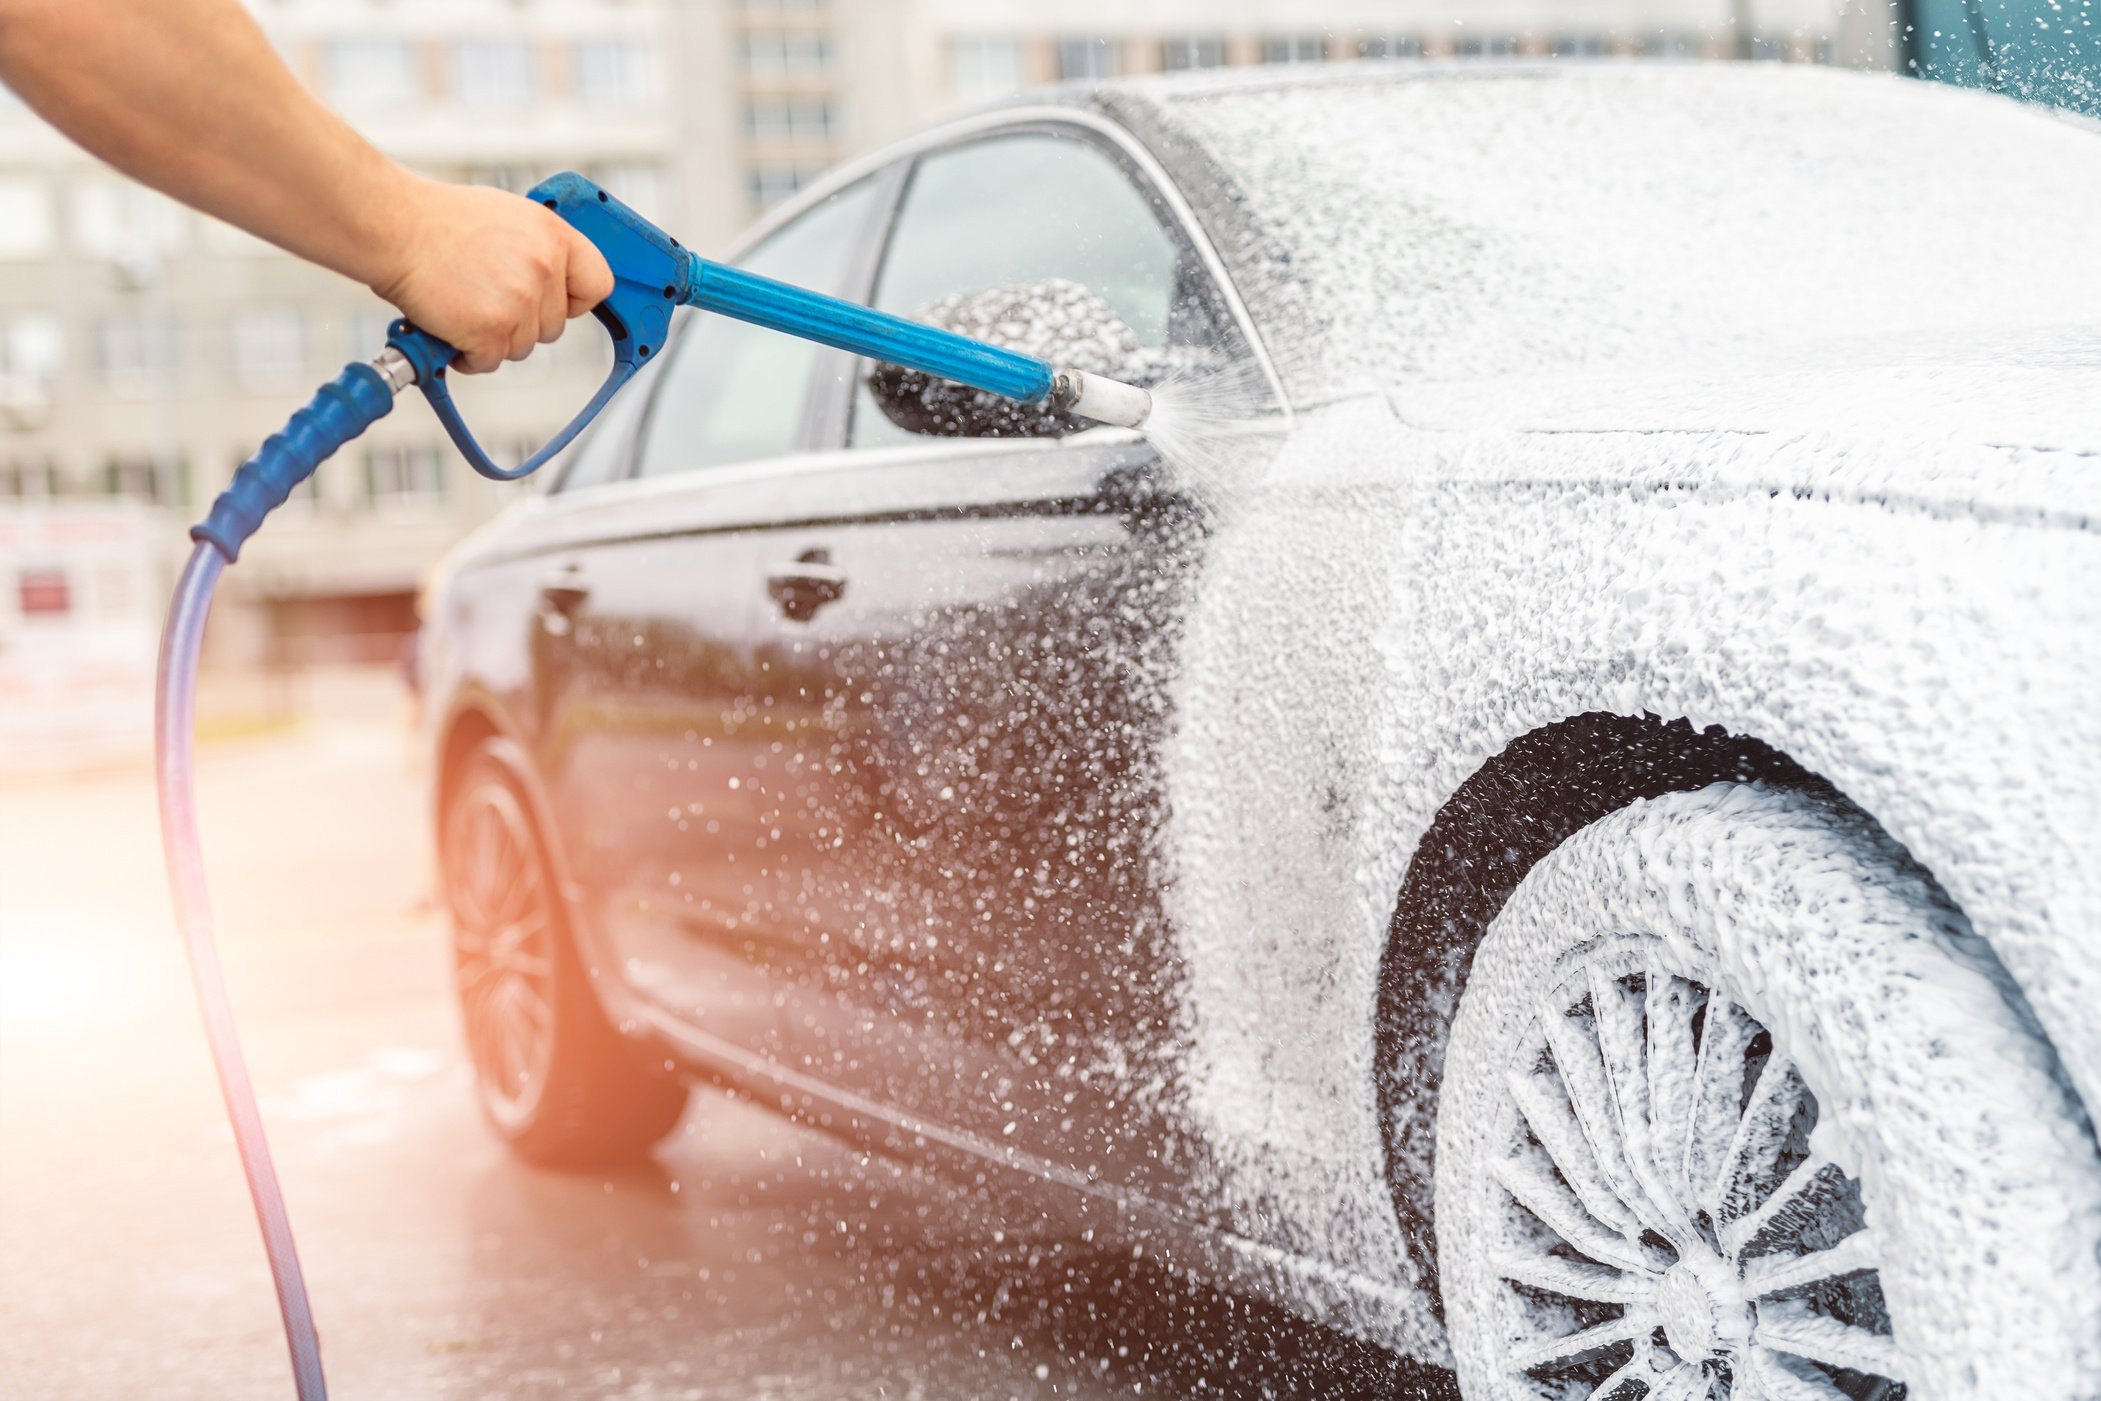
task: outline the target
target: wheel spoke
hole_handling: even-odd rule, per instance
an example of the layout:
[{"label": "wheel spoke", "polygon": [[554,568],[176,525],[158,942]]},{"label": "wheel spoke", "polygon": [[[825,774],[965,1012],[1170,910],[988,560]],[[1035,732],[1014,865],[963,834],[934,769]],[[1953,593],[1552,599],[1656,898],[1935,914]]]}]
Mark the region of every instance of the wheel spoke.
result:
[{"label": "wheel spoke", "polygon": [[1507,1081],[1513,1098],[1535,1136],[1587,1212],[1604,1227],[1623,1235],[1638,1235],[1640,1228],[1603,1174],[1558,1080],[1544,1076],[1530,1076],[1513,1073]]},{"label": "wheel spoke", "polygon": [[1664,1183],[1656,1169],[1651,1125],[1643,1009],[1634,992],[1594,963],[1588,970],[1595,1028],[1616,1122],[1632,1180],[1657,1213],[1654,1223],[1662,1233],[1682,1245],[1692,1232],[1690,1213],[1679,1208],[1677,1194]]},{"label": "wheel spoke", "polygon": [[1653,1284],[1643,1276],[1550,1254],[1506,1258],[1496,1267],[1504,1279],[1572,1299],[1603,1303],[1636,1304],[1653,1296]]},{"label": "wheel spoke", "polygon": [[1767,1401],[1848,1401],[1847,1397],[1830,1380],[1806,1366],[1781,1357],[1763,1348],[1754,1347],[1742,1358],[1743,1380],[1749,1380],[1758,1390],[1753,1394]]},{"label": "wheel spoke", "polygon": [[1705,1185],[1718,1175],[1740,1118],[1741,1076],[1746,1053],[1759,1028],[1746,1014],[1717,993],[1709,993],[1692,1089],[1691,1130],[1686,1145],[1685,1182]]},{"label": "wheel spoke", "polygon": [[1879,1267],[1879,1248],[1871,1230],[1863,1228],[1827,1249],[1796,1255],[1777,1254],[1755,1257],[1744,1262],[1744,1286],[1747,1297],[1762,1297]]},{"label": "wheel spoke", "polygon": [[1788,1140],[1795,1119],[1803,1106],[1806,1087],[1793,1063],[1775,1051],[1762,1068],[1718,1173],[1708,1189],[1718,1219],[1740,1215],[1751,1210],[1758,1203],[1760,1186],[1769,1179]]},{"label": "wheel spoke", "polygon": [[1684,979],[1652,969],[1648,976],[1645,1000],[1648,1088],[1655,1167],[1668,1175],[1667,1189],[1680,1203],[1691,1200],[1681,1171],[1692,1135],[1694,1084],[1698,1053],[1693,1034],[1693,1020],[1701,1000],[1696,989]]},{"label": "wheel spoke", "polygon": [[1896,1381],[1903,1381],[1894,1339],[1812,1311],[1807,1304],[1797,1301],[1761,1303],[1752,1341],[1765,1348],[1834,1367],[1844,1368]]},{"label": "wheel spoke", "polygon": [[[1828,1179],[1844,1180],[1842,1172],[1826,1158],[1814,1155],[1802,1161],[1754,1208],[1724,1222],[1717,1229],[1718,1242],[1728,1255],[1741,1256],[1750,1246],[1782,1225],[1805,1226],[1814,1219]],[[1799,1202],[1804,1204],[1801,1210],[1790,1210]]]},{"label": "wheel spoke", "polygon": [[1566,1186],[1548,1170],[1520,1157],[1499,1162],[1494,1175],[1507,1193],[1571,1246],[1600,1263],[1636,1271],[1646,1271],[1648,1264],[1641,1246],[1599,1228]]},{"label": "wheel spoke", "polygon": [[547,1002],[532,985],[519,979],[515,984],[514,1005],[535,1038],[544,1032],[551,1022],[551,1010]]},{"label": "wheel spoke", "polygon": [[524,977],[537,982],[543,982],[551,976],[551,963],[545,956],[535,953],[519,953],[512,956],[508,964],[512,970]]},{"label": "wheel spoke", "polygon": [[1712,1381],[1702,1367],[1691,1363],[1682,1363],[1652,1385],[1645,1401],[1707,1401],[1711,1394]]},{"label": "wheel spoke", "polygon": [[1628,1401],[1620,1394],[1627,1385],[1637,1383],[1644,1387],[1644,1400],[1653,1393],[1660,1360],[1654,1350],[1637,1342],[1634,1356],[1599,1383],[1589,1394],[1587,1401]]},{"label": "wheel spoke", "polygon": [[1619,1130],[1610,1081],[1598,1043],[1577,1017],[1550,1005],[1542,1013],[1542,1025],[1577,1121],[1599,1167],[1615,1193],[1643,1224],[1661,1229],[1667,1222],[1664,1214],[1649,1201],[1631,1171]]},{"label": "wheel spoke", "polygon": [[501,865],[500,850],[503,840],[501,818],[492,805],[484,804],[476,823],[474,885],[485,899],[501,889]]},{"label": "wheel spoke", "polygon": [[501,971],[500,966],[486,958],[477,956],[464,961],[459,965],[457,979],[462,997],[473,996]]},{"label": "wheel spoke", "polygon": [[1514,1350],[1508,1363],[1512,1371],[1525,1372],[1558,1363],[1574,1362],[1618,1344],[1630,1343],[1647,1337],[1656,1327],[1656,1320],[1647,1314],[1630,1313],[1561,1337],[1534,1341]]}]

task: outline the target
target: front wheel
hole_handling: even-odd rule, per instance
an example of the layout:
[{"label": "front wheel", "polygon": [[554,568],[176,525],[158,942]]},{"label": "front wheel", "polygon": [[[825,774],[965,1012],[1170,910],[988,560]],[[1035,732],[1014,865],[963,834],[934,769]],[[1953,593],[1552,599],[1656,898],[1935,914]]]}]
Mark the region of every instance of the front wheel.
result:
[{"label": "front wheel", "polygon": [[532,1163],[564,1167],[604,1166],[640,1157],[677,1124],[688,1098],[687,1087],[653,1066],[605,1020],[573,943],[538,834],[516,783],[498,759],[484,751],[465,764],[450,799],[442,834],[442,863],[452,919],[455,975],[477,1092],[485,1116],[514,1152]]},{"label": "front wheel", "polygon": [[2087,1123],[1997,964],[1901,848],[1837,802],[1753,785],[1725,784],[1636,804],[1575,834],[1529,873],[1484,936],[1454,1022],[1437,1116],[1436,1227],[1448,1327],[1468,1401],[1896,1401],[2090,1401],[2101,1394],[2101,1169]]}]

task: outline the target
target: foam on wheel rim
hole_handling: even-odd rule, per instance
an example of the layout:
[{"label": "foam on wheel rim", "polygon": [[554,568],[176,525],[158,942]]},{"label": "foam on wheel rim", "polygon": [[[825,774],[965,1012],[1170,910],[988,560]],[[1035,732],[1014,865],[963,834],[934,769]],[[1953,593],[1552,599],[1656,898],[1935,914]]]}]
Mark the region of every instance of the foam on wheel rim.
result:
[{"label": "foam on wheel rim", "polygon": [[1701,1401],[2090,1400],[2101,1393],[2101,1169],[2087,1125],[2000,969],[1897,846],[1838,802],[1802,794],[1728,784],[1636,804],[1577,833],[1527,874],[1483,939],[1452,1032],[1439,1111],[1436,1226],[1448,1324],[1467,1397],[1479,1401]]}]

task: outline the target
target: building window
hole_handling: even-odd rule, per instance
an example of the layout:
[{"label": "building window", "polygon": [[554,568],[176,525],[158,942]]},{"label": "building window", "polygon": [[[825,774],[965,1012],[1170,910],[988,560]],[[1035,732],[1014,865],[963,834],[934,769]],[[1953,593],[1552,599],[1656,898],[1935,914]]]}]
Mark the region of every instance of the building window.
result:
[{"label": "building window", "polygon": [[33,176],[0,176],[0,259],[27,260],[47,256],[56,249],[56,232],[52,191],[45,182]]},{"label": "building window", "polygon": [[364,453],[366,498],[373,506],[383,508],[393,505],[410,505],[442,499],[444,491],[444,453],[436,444],[425,443],[406,445],[374,445]]},{"label": "building window", "polygon": [[22,616],[62,617],[71,612],[72,602],[69,578],[63,570],[52,568],[27,568],[19,572],[17,583],[18,608]]},{"label": "building window", "polygon": [[406,40],[393,38],[339,38],[326,42],[323,52],[324,85],[331,100],[342,106],[363,108],[414,102],[420,94],[414,51]]},{"label": "building window", "polygon": [[1469,33],[1459,38],[1455,45],[1454,53],[1463,57],[1485,57],[1515,55],[1519,50],[1519,41],[1515,35]]},{"label": "building window", "polygon": [[1262,62],[1270,64],[1285,64],[1321,62],[1326,56],[1325,36],[1316,34],[1266,37],[1262,43]]},{"label": "building window", "polygon": [[747,133],[753,141],[763,144],[828,144],[836,137],[839,125],[834,104],[827,99],[812,97],[773,97],[759,96],[747,101],[745,115]]},{"label": "building window", "polygon": [[140,502],[151,505],[169,504],[172,500],[170,475],[155,460],[145,457],[110,458],[104,463],[101,484],[104,494],[113,498]]},{"label": "building window", "polygon": [[303,385],[305,366],[305,320],[297,307],[283,306],[246,312],[235,319],[232,332],[233,373],[237,383],[246,390],[273,391]]},{"label": "building window", "polygon": [[129,181],[99,176],[76,181],[70,189],[70,218],[75,246],[91,257],[114,260],[152,260],[175,251],[183,244],[184,211],[170,199]]},{"label": "building window", "polygon": [[47,461],[40,463],[17,462],[0,465],[0,499],[13,500],[48,500],[58,495],[58,474],[55,464]]},{"label": "building window", "polygon": [[456,42],[451,49],[454,93],[461,105],[480,109],[516,109],[530,104],[534,95],[533,50],[524,40],[469,39]]},{"label": "building window", "polygon": [[1104,37],[1062,39],[1058,44],[1059,77],[1063,80],[1088,80],[1115,77],[1121,70],[1121,55],[1119,41]]},{"label": "building window", "polygon": [[1418,57],[1422,55],[1422,43],[1418,37],[1410,35],[1368,35],[1358,38],[1356,52],[1360,58],[1373,59]]},{"label": "building window", "polygon": [[64,342],[62,325],[56,317],[35,313],[19,313],[0,321],[0,398],[8,387],[47,384],[56,379],[62,365]]},{"label": "building window", "polygon": [[745,34],[740,38],[740,53],[744,69],[749,76],[760,78],[806,77],[825,73],[830,65],[831,52],[828,38],[820,34],[777,32],[770,31]]},{"label": "building window", "polygon": [[950,73],[952,93],[959,103],[974,103],[988,101],[1014,93],[1024,87],[1020,44],[1013,38],[976,37],[950,40]]},{"label": "building window", "polygon": [[1788,58],[1786,39],[1777,36],[1762,35],[1751,38],[1748,57],[1757,61],[1782,61]]},{"label": "building window", "polygon": [[599,185],[646,219],[655,220],[667,214],[664,173],[659,165],[641,162],[618,162],[593,166],[587,172]]},{"label": "building window", "polygon": [[114,390],[127,393],[149,392],[166,385],[172,378],[177,361],[177,336],[174,322],[163,314],[108,317],[96,322],[94,343],[97,369],[105,384]]},{"label": "building window", "polygon": [[747,173],[747,190],[754,205],[761,209],[768,208],[790,197],[815,179],[822,169],[818,164],[767,162],[753,165]]},{"label": "building window", "polygon": [[1640,51],[1643,56],[1670,58],[1697,58],[1702,52],[1703,46],[1700,37],[1693,34],[1664,32],[1660,31],[1643,36],[1640,45]]},{"label": "building window", "polygon": [[1218,68],[1224,65],[1225,59],[1225,43],[1222,37],[1170,37],[1162,42],[1161,62],[1164,71]]},{"label": "building window", "polygon": [[574,85],[577,99],[586,106],[602,107],[639,105],[653,101],[658,95],[657,72],[652,51],[641,41],[626,39],[593,39],[578,41],[574,48]]},{"label": "building window", "polygon": [[1588,34],[1560,34],[1550,39],[1547,50],[1553,57],[1591,57],[1609,54],[1611,50],[1610,39],[1604,35],[1592,33]]}]

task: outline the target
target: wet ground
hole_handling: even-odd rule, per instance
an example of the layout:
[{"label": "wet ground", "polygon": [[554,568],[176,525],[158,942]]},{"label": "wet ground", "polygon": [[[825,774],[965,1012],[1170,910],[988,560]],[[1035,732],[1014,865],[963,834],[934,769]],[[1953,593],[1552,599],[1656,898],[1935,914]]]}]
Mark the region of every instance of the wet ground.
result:
[{"label": "wet ground", "polygon": [[[706,1398],[1444,1395],[1440,1379],[1330,1333],[1059,1239],[1018,1235],[998,1209],[708,1091],[649,1171],[611,1179],[543,1174],[509,1161],[473,1116],[446,980],[440,919],[431,907],[419,782],[396,696],[357,682],[297,729],[208,751],[201,803],[228,969],[304,1255],[336,1395],[347,1398]],[[274,1305],[166,906],[150,782],[141,771],[0,785],[0,1395],[32,1398],[279,1398],[291,1392]]]}]

